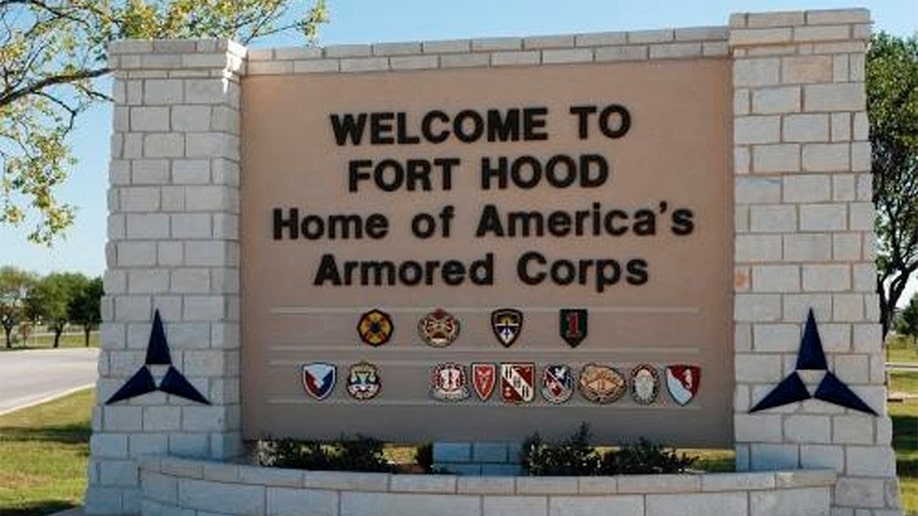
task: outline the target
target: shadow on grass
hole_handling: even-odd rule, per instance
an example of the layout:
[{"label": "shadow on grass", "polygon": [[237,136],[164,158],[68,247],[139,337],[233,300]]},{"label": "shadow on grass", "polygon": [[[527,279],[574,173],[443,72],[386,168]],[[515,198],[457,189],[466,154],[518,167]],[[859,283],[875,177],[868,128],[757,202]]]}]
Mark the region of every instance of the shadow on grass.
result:
[{"label": "shadow on grass", "polygon": [[909,453],[918,452],[918,415],[913,415],[895,414],[891,416],[893,427],[893,447],[900,453]]},{"label": "shadow on grass", "polygon": [[88,442],[91,434],[91,427],[87,424],[77,423],[63,425],[43,427],[39,428],[32,428],[20,426],[10,426],[0,427],[0,442],[21,442],[32,441],[57,442],[67,444],[74,444]]},{"label": "shadow on grass", "polygon": [[7,508],[3,509],[3,516],[41,516],[48,515],[76,507],[74,504],[58,500],[49,500],[45,501],[40,501],[32,502],[23,507]]}]

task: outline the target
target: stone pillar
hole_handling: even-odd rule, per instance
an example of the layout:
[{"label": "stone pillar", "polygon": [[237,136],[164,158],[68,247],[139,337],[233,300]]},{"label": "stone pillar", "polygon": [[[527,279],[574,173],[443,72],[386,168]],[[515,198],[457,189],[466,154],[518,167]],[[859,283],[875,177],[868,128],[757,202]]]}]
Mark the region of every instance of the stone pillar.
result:
[{"label": "stone pillar", "polygon": [[[211,40],[185,41],[121,41],[110,45],[110,65],[114,73],[114,128],[110,174],[107,263],[97,401],[94,411],[86,511],[90,514],[128,514],[140,512],[137,457],[148,453],[223,459],[239,454],[240,450],[238,213],[239,209],[239,79],[244,70],[245,49],[231,42]],[[153,385],[160,389],[166,364],[146,359],[156,310],[161,316],[172,366],[210,403],[201,403],[157,390],[112,403],[106,401],[144,367],[153,375]]]},{"label": "stone pillar", "polygon": [[[729,41],[734,58],[735,269],[735,433],[738,470],[760,470],[828,467],[840,473],[833,495],[833,516],[900,514],[890,420],[886,412],[884,367],[875,280],[875,239],[864,79],[865,44],[871,30],[868,10],[843,10],[736,14],[731,17]],[[823,371],[802,371],[800,375],[811,393],[828,370],[880,415],[875,416],[814,398],[750,413],[782,380],[800,369],[797,360],[808,309],[812,307],[827,360]]]}]

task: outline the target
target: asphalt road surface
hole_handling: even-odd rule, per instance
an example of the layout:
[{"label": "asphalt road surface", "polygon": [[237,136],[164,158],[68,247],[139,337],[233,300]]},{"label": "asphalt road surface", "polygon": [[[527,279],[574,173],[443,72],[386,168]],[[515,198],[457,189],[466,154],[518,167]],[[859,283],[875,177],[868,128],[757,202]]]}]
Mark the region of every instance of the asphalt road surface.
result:
[{"label": "asphalt road surface", "polygon": [[0,352],[0,414],[35,404],[85,386],[93,384],[97,376],[97,368],[98,348],[67,348],[59,349],[24,350]]}]

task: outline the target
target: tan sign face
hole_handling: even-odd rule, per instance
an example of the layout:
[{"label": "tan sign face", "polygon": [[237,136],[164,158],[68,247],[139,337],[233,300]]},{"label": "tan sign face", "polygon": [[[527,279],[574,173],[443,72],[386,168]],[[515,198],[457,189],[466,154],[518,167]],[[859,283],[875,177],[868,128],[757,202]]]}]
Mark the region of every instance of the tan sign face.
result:
[{"label": "tan sign face", "polygon": [[570,435],[581,421],[589,422],[596,438],[610,443],[642,436],[684,445],[726,445],[731,442],[732,336],[729,311],[732,274],[730,66],[726,59],[413,72],[250,77],[244,80],[242,219],[243,432],[248,439],[264,435],[322,438],[358,433],[388,440],[518,440],[537,431],[549,436]]}]

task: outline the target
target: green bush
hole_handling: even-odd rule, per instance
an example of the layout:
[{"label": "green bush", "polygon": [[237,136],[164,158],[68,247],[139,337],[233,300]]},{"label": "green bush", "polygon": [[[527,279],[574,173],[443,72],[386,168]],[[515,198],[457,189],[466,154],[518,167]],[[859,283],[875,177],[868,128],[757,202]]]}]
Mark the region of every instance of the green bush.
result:
[{"label": "green bush", "polygon": [[257,457],[261,466],[313,470],[349,471],[370,472],[392,472],[395,468],[383,457],[383,442],[357,434],[356,438],[350,439],[343,438],[332,442],[304,441],[287,438],[281,439],[262,439],[257,442]]},{"label": "green bush", "polygon": [[642,438],[638,443],[622,445],[619,449],[600,453],[590,444],[589,424],[583,422],[577,432],[558,444],[545,442],[537,432],[524,442],[522,464],[525,472],[532,476],[584,476],[630,474],[660,474],[685,472],[698,458],[690,457],[685,454],[680,455],[673,449],[656,444]]}]

